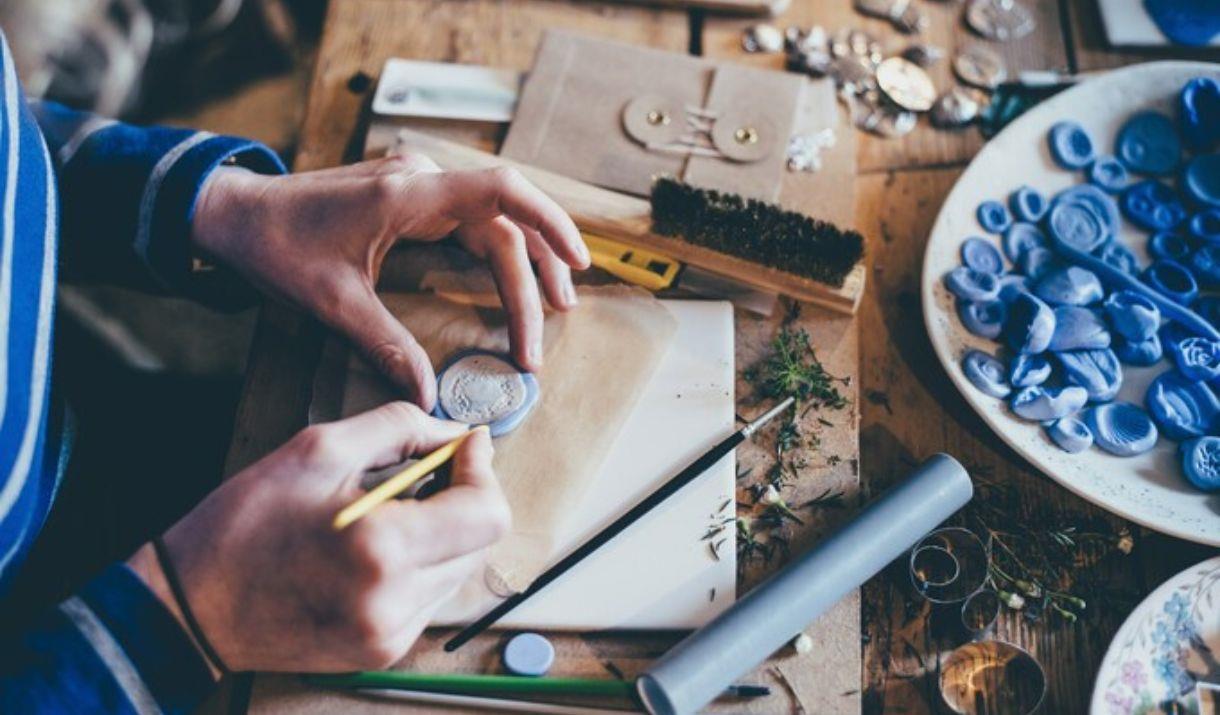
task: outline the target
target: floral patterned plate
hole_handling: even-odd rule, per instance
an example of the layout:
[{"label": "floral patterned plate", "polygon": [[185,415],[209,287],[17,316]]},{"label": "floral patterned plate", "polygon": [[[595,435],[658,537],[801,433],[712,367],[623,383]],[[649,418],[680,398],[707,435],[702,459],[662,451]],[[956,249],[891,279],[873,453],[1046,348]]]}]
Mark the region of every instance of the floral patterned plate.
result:
[{"label": "floral patterned plate", "polygon": [[1184,570],[1160,586],[1136,608],[1116,634],[1103,659],[1094,688],[1090,711],[1091,715],[1141,715],[1155,713],[1200,713],[1195,691],[1196,682],[1220,683],[1220,555]]}]

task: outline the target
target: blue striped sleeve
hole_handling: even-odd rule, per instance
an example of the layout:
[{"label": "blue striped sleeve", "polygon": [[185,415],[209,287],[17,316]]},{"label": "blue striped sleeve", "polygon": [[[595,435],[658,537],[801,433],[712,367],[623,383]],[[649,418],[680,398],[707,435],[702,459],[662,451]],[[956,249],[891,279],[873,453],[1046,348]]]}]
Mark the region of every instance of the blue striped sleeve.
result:
[{"label": "blue striped sleeve", "polygon": [[0,644],[0,712],[51,712],[150,713],[190,713],[198,708],[214,687],[210,673],[191,642],[168,611],[128,567],[116,563],[76,594],[42,617],[12,642]]},{"label": "blue striped sleeve", "polygon": [[249,140],[178,128],[133,126],[74,111],[48,101],[32,105],[55,162],[62,210],[60,239],[61,275],[70,280],[98,280],[189,297],[224,309],[248,304],[253,294],[230,272],[223,270],[195,270],[189,230],[199,193],[210,173],[221,164],[232,163],[260,173],[277,174],[286,170],[279,158],[265,146]]}]

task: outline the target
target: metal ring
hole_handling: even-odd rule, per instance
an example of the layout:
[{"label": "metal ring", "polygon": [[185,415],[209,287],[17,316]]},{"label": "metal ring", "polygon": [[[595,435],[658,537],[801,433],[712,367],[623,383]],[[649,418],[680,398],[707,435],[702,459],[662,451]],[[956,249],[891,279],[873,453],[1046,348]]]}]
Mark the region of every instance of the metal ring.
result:
[{"label": "metal ring", "polygon": [[960,612],[961,624],[966,633],[974,640],[982,639],[991,633],[1000,614],[1001,604],[998,594],[994,590],[987,588],[982,588],[972,594],[963,602]]},{"label": "metal ring", "polygon": [[[945,527],[929,533],[912,548],[908,568],[912,584],[920,595],[932,603],[945,604],[962,602],[983,587],[987,577],[989,557],[987,547],[971,530],[959,527]],[[947,583],[936,583],[929,581],[917,571],[916,557],[930,547],[939,548],[952,556],[958,564],[957,578]]]},{"label": "metal ring", "polygon": [[913,585],[922,593],[929,588],[949,586],[961,576],[961,566],[956,557],[945,547],[934,545],[925,545],[913,550],[910,557],[910,572]]},{"label": "metal ring", "polygon": [[997,640],[983,640],[968,643],[953,650],[942,664],[938,684],[942,702],[950,711],[959,715],[983,715],[987,713],[1003,713],[1015,715],[1029,715],[1039,708],[1046,696],[1048,685],[1044,668],[1029,652],[1013,644]]}]

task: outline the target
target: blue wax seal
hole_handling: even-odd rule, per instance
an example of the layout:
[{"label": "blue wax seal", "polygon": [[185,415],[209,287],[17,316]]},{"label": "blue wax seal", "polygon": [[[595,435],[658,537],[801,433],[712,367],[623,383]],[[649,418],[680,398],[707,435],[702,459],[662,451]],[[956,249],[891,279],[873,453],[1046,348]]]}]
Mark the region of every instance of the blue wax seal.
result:
[{"label": "blue wax seal", "polygon": [[1015,273],[1009,273],[1001,276],[999,280],[1000,287],[998,299],[1007,304],[1021,292],[1029,292],[1032,284],[1029,278],[1023,275]]},{"label": "blue wax seal", "polygon": [[1008,305],[1008,317],[1002,331],[1006,344],[1018,353],[1035,354],[1043,352],[1047,349],[1055,329],[1055,315],[1052,309],[1040,299],[1028,293],[1020,293]]},{"label": "blue wax seal", "polygon": [[1144,0],[1143,5],[1148,15],[1163,34],[1175,44],[1190,47],[1202,47],[1209,44],[1220,31],[1220,13],[1217,13],[1213,0]]},{"label": "blue wax seal", "polygon": [[1190,270],[1175,261],[1160,260],[1154,262],[1146,269],[1141,277],[1144,282],[1166,297],[1184,306],[1191,304],[1198,295],[1198,284]]},{"label": "blue wax seal", "polygon": [[1005,367],[998,359],[979,350],[970,350],[964,357],[962,361],[962,369],[968,380],[980,391],[992,397],[1004,398],[1012,391],[1005,379]]},{"label": "blue wax seal", "polygon": [[1104,295],[1102,284],[1094,273],[1086,269],[1071,265],[1055,269],[1046,273],[1033,289],[1035,294],[1050,305],[1088,305],[1101,300]]},{"label": "blue wax seal", "polygon": [[1191,236],[1198,240],[1209,244],[1220,245],[1220,209],[1213,208],[1198,212],[1190,219],[1188,226]]},{"label": "blue wax seal", "polygon": [[537,633],[527,632],[512,637],[505,646],[503,652],[503,659],[505,667],[510,673],[521,676],[538,677],[545,675],[553,664],[555,655],[554,647],[547,639]]},{"label": "blue wax seal", "polygon": [[1156,333],[1143,340],[1135,341],[1120,335],[1115,336],[1112,348],[1119,359],[1122,363],[1140,367],[1145,367],[1153,365],[1160,361],[1163,356],[1163,348],[1160,338]]},{"label": "blue wax seal", "polygon": [[1205,436],[1183,443],[1180,448],[1184,475],[1188,481],[1198,489],[1208,492],[1220,490],[1220,437],[1212,436]]},{"label": "blue wax seal", "polygon": [[1125,273],[1132,274],[1138,273],[1140,268],[1138,259],[1132,250],[1118,240],[1111,239],[1096,250],[1096,255],[1105,263]]},{"label": "blue wax seal", "polygon": [[1114,198],[1094,184],[1077,184],[1057,193],[1051,203],[1051,208],[1060,204],[1077,204],[1086,208],[1096,216],[1101,226],[1106,238],[1117,236],[1121,225],[1119,208]]},{"label": "blue wax seal", "polygon": [[1013,388],[1022,388],[1044,384],[1051,375],[1052,371],[1051,362],[1041,355],[1018,354],[1010,363],[1008,378]]},{"label": "blue wax seal", "polygon": [[1042,386],[1032,386],[1020,389],[1010,401],[1010,408],[1015,414],[1024,419],[1039,422],[1045,422],[1062,418],[1074,414],[1084,406],[1087,400],[1087,393],[1083,388],[1076,386],[1066,386],[1056,391]]},{"label": "blue wax seal", "polygon": [[1161,182],[1153,179],[1148,179],[1131,185],[1120,194],[1119,205],[1123,213],[1131,222],[1144,229],[1151,231],[1168,231],[1174,229],[1187,218],[1187,211],[1179,196],[1173,189]]},{"label": "blue wax seal", "polygon": [[999,295],[999,280],[995,274],[980,272],[962,265],[945,274],[944,283],[947,289],[958,297],[970,301],[986,301],[993,300]]},{"label": "blue wax seal", "polygon": [[1094,442],[1105,451],[1120,457],[1129,457],[1146,452],[1154,447],[1159,436],[1157,427],[1145,411],[1132,403],[1116,402],[1096,406],[1084,412],[1084,418],[1094,437]]},{"label": "blue wax seal", "polygon": [[1025,251],[1031,248],[1049,248],[1049,243],[1045,235],[1039,227],[1032,223],[1019,221],[1012,224],[1004,233],[1002,239],[1002,245],[1004,253],[1014,264],[1018,263]]},{"label": "blue wax seal", "polygon": [[1209,295],[1199,297],[1192,306],[1193,311],[1213,326],[1220,326],[1220,296],[1213,296]]},{"label": "blue wax seal", "polygon": [[995,339],[999,337],[1007,314],[1007,305],[1002,301],[997,299],[982,301],[969,301],[962,299],[957,299],[957,309],[959,318],[968,331],[976,335],[989,339]]},{"label": "blue wax seal", "polygon": [[1188,262],[1189,268],[1196,278],[1197,282],[1204,286],[1213,287],[1220,285],[1220,245],[1212,245],[1208,244],[1201,247],[1193,253]]},{"label": "blue wax seal", "polygon": [[509,356],[484,350],[461,350],[450,358],[438,375],[437,403],[434,409],[434,416],[471,425],[488,425],[492,438],[509,433],[521,424],[537,402],[539,395],[538,382],[533,375],[518,368]]},{"label": "blue wax seal", "polygon": [[1151,384],[1145,394],[1145,403],[1149,412],[1161,431],[1170,439],[1180,441],[1209,434],[1220,426],[1220,400],[1208,384],[1188,379],[1176,370],[1168,370],[1157,377]]},{"label": "blue wax seal", "polygon": [[1048,135],[1049,147],[1052,157],[1062,168],[1070,170],[1077,170],[1083,168],[1093,161],[1095,154],[1094,144],[1087,132],[1078,122],[1066,120],[1058,122],[1051,127]]},{"label": "blue wax seal", "polygon": [[1025,185],[1020,187],[1009,196],[1009,205],[1012,212],[1018,221],[1032,223],[1040,221],[1045,214],[1048,206],[1047,200],[1041,193],[1029,186]]},{"label": "blue wax seal", "polygon": [[1133,341],[1143,341],[1155,335],[1161,321],[1161,314],[1157,305],[1145,295],[1132,290],[1119,290],[1110,294],[1103,303],[1103,308],[1115,332]]},{"label": "blue wax seal", "polygon": [[1051,209],[1047,219],[1047,227],[1049,232],[1056,241],[1081,252],[1090,253],[1100,246],[1109,238],[1098,216],[1085,205],[1073,202],[1056,203]]},{"label": "blue wax seal", "polygon": [[963,242],[960,250],[962,261],[965,266],[980,272],[986,273],[999,274],[1003,272],[1004,264],[1000,251],[993,243],[978,237],[972,237]]},{"label": "blue wax seal", "polygon": [[985,231],[995,234],[1003,233],[1012,223],[1012,217],[1008,210],[1002,203],[992,200],[982,202],[976,212],[978,221]]},{"label": "blue wax seal", "polygon": [[1183,262],[1188,260],[1192,251],[1192,247],[1182,235],[1174,232],[1157,232],[1150,236],[1147,243],[1147,251],[1155,259],[1165,259]]},{"label": "blue wax seal", "polygon": [[1022,253],[1018,263],[1018,269],[1030,279],[1036,282],[1052,270],[1062,265],[1054,251],[1047,248],[1034,247],[1026,250]]},{"label": "blue wax seal", "polygon": [[1064,372],[1068,384],[1080,386],[1085,389],[1091,402],[1108,402],[1116,397],[1122,384],[1123,376],[1121,365],[1115,353],[1109,349],[1088,349],[1054,353]]},{"label": "blue wax seal", "polygon": [[1164,175],[1172,172],[1181,164],[1182,144],[1173,121],[1163,114],[1153,111],[1144,111],[1134,115],[1120,128],[1116,141],[1115,154],[1133,172],[1151,175]]},{"label": "blue wax seal", "polygon": [[1197,152],[1207,151],[1220,142],[1220,83],[1210,77],[1197,77],[1188,81],[1183,87],[1179,96],[1179,115],[1184,136],[1188,144]]},{"label": "blue wax seal", "polygon": [[1220,207],[1220,153],[1200,155],[1191,160],[1184,171],[1182,185],[1186,192],[1197,202],[1215,207]]},{"label": "blue wax seal", "polygon": [[1129,175],[1125,166],[1113,156],[1105,155],[1097,158],[1090,166],[1088,170],[1088,177],[1091,183],[1110,193],[1118,193],[1126,186],[1129,180]]},{"label": "blue wax seal", "polygon": [[1171,351],[1179,370],[1186,379],[1197,381],[1208,381],[1220,377],[1220,342],[1209,338],[1201,337],[1188,337],[1176,342],[1174,349]]},{"label": "blue wax seal", "polygon": [[1055,318],[1055,328],[1048,349],[1053,352],[1102,349],[1110,347],[1111,337],[1104,320],[1098,312],[1086,307],[1074,305],[1061,305],[1054,308]]},{"label": "blue wax seal", "polygon": [[1067,416],[1054,421],[1047,428],[1048,435],[1060,448],[1069,453],[1078,453],[1087,449],[1093,444],[1093,435],[1087,425],[1081,420],[1074,416]]}]

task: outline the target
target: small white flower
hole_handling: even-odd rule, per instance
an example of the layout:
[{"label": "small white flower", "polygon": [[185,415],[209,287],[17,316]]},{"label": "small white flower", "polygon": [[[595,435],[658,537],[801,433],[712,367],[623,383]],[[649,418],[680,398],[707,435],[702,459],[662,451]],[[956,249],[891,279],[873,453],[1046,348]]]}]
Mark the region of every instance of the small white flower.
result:
[{"label": "small white flower", "polygon": [[1003,592],[1002,595],[1005,605],[1014,610],[1019,610],[1023,608],[1025,604],[1025,599],[1020,594],[1013,592]]},{"label": "small white flower", "polygon": [[779,492],[774,485],[768,485],[761,498],[762,503],[770,506],[779,504],[783,502],[783,500]]}]

